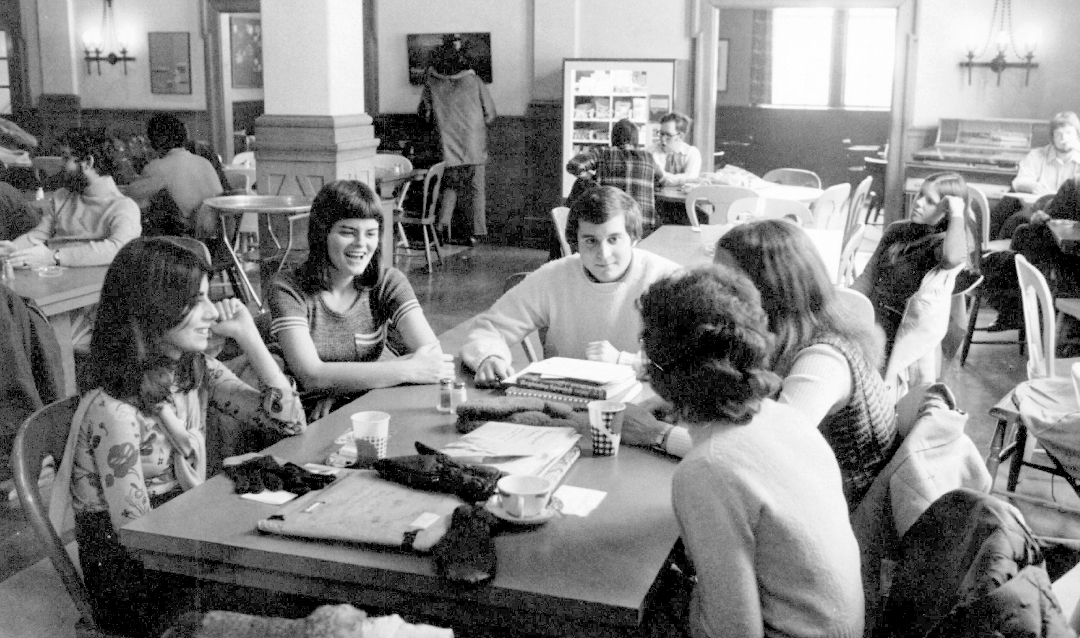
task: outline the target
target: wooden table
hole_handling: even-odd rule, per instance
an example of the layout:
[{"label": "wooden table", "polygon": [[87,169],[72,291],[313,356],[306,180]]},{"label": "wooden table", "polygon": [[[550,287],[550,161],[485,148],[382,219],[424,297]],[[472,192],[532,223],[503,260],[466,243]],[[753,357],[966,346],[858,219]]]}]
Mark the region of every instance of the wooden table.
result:
[{"label": "wooden table", "polygon": [[59,343],[65,379],[65,390],[68,396],[77,393],[72,334],[72,320],[75,311],[97,303],[108,267],[104,266],[64,268],[60,277],[43,277],[31,269],[16,269],[14,280],[7,280],[3,282],[23,298],[33,300],[47,316]]},{"label": "wooden table", "polygon": [[1074,253],[1080,252],[1080,223],[1073,221],[1052,219],[1047,222],[1047,225],[1051,230],[1065,252]]},{"label": "wooden table", "polygon": [[[691,226],[673,225],[666,225],[659,228],[639,243],[638,247],[669,259],[687,268],[691,268],[711,264],[714,258],[706,253],[701,240],[701,231],[695,231]],[[831,230],[803,228],[817,249],[835,284],[839,281],[839,269],[843,238],[843,230]],[[718,231],[718,238],[733,228],[734,224],[715,225],[723,230]]]},{"label": "wooden table", "polygon": [[[492,584],[473,589],[444,581],[433,573],[432,558],[347,544],[307,541],[258,533],[255,522],[272,514],[277,508],[237,497],[228,478],[218,476],[121,529],[121,541],[140,556],[149,568],[247,586],[306,595],[413,615],[458,627],[495,626],[514,631],[561,635],[627,635],[641,623],[650,589],[679,534],[669,498],[675,460],[643,449],[624,446],[616,457],[580,458],[564,479],[564,484],[607,491],[605,500],[588,517],[560,516],[539,527],[503,529],[495,538],[499,573]],[[333,439],[350,428],[349,415],[360,410],[381,410],[391,413],[389,455],[412,454],[415,439],[438,447],[456,438],[453,417],[436,412],[437,385],[377,389],[310,426],[305,434],[280,442],[267,451],[297,462],[322,461],[335,447]],[[446,352],[457,352],[465,334],[465,323],[440,336]],[[470,389],[473,398],[485,391]]]},{"label": "wooden table", "polygon": [[[760,197],[799,201],[809,206],[825,192],[821,189],[809,187],[784,185],[765,182],[763,186],[751,187]],[[671,186],[662,188],[655,193],[658,200],[670,203],[681,203],[685,202],[687,192],[680,187]]]}]

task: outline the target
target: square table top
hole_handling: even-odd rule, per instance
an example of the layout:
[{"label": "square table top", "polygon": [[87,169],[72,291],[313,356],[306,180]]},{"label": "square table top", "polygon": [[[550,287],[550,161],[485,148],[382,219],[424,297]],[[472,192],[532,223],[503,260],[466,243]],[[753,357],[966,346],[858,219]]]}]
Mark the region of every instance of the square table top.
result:
[{"label": "square table top", "polygon": [[[675,460],[644,449],[623,446],[616,457],[592,458],[583,454],[563,479],[564,484],[605,491],[608,495],[588,517],[558,516],[540,527],[504,529],[495,538],[499,572],[492,583],[472,590],[446,581],[435,575],[431,558],[393,550],[271,536],[256,531],[256,523],[278,508],[237,497],[228,478],[219,475],[121,529],[121,542],[141,556],[149,568],[253,586],[393,609],[418,606],[417,611],[463,622],[480,622],[542,633],[571,634],[585,627],[594,634],[621,633],[640,624],[649,592],[679,534],[669,496]],[[349,416],[360,409],[390,412],[389,456],[412,454],[414,440],[439,447],[458,437],[452,416],[435,411],[438,386],[424,385],[376,389],[312,425],[305,434],[286,439],[266,451],[296,462],[322,462],[336,447],[333,440],[350,429]],[[440,336],[445,352],[456,352],[466,331],[465,323]],[[474,398],[489,391],[470,389]]]},{"label": "square table top", "polygon": [[15,279],[2,282],[23,298],[33,300],[48,317],[64,312],[91,305],[98,302],[108,266],[93,266],[91,267],[63,267],[60,276],[47,277],[41,276],[34,269],[15,269]]}]

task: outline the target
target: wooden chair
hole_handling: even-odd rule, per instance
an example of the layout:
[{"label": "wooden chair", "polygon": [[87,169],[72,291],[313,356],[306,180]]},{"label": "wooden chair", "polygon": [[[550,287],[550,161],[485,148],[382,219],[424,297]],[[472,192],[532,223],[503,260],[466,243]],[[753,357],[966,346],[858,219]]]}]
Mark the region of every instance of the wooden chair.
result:
[{"label": "wooden chair", "polygon": [[763,180],[774,183],[795,186],[802,186],[820,189],[822,185],[820,178],[815,172],[809,170],[793,168],[780,168],[770,170],[763,176]]},{"label": "wooden chair", "polygon": [[[40,493],[39,476],[46,457],[52,457],[57,467],[62,459],[71,425],[80,397],[72,396],[45,406],[27,418],[20,427],[13,446],[12,463],[16,488],[25,516],[45,553],[53,565],[78,611],[80,617],[76,625],[76,636],[87,638],[94,636],[104,637],[110,635],[101,631],[94,621],[90,599],[78,569],[65,549],[61,534],[65,530],[56,530],[49,518],[47,504]],[[52,489],[68,489],[67,485],[54,485]]]},{"label": "wooden chair", "polygon": [[[431,247],[434,246],[435,252],[440,264],[442,263],[441,248],[435,227],[438,217],[439,210],[438,206],[445,166],[445,162],[439,162],[430,168],[424,178],[422,206],[420,211],[408,211],[401,209],[396,209],[394,215],[394,223],[401,226],[420,226],[423,233],[424,249],[428,267],[428,273],[432,272]],[[395,248],[395,257],[399,254]]]},{"label": "wooden chair", "polygon": [[[1016,255],[1016,266],[1021,292],[1024,316],[1026,343],[1028,355],[1027,372],[1028,381],[1051,378],[1070,378],[1076,371],[1075,364],[1080,363],[1080,358],[1056,359],[1056,329],[1055,304],[1044,275],[1021,255]],[[1050,457],[1053,466],[1034,462],[1036,442],[1029,430],[1021,413],[1016,409],[1010,394],[990,412],[999,419],[991,443],[987,465],[993,477],[1001,461],[1011,458],[1006,494],[1013,498],[1023,466],[1063,477],[1080,496],[1080,481],[1070,475],[1056,458]],[[1080,299],[1065,299],[1056,304],[1059,311],[1075,316],[1080,316]],[[1005,447],[1004,442],[1010,423],[1015,425],[1013,442]],[[1038,499],[1025,498],[1020,500],[1038,501]]]},{"label": "wooden chair", "polygon": [[844,286],[851,286],[858,276],[855,265],[855,255],[865,235],[866,225],[860,221],[851,236],[843,245],[840,260],[837,282]]},{"label": "wooden chair", "polygon": [[739,199],[749,197],[757,197],[756,192],[751,189],[734,186],[708,185],[693,187],[687,194],[685,200],[686,213],[692,227],[699,227],[699,222],[696,210],[697,201],[706,200],[713,208],[709,223],[718,224],[726,223],[730,217],[729,212],[730,204]]},{"label": "wooden chair", "polygon": [[841,230],[846,229],[847,221],[845,214],[847,210],[845,206],[851,191],[851,186],[846,182],[829,187],[810,207],[813,214],[813,227],[818,229]]},{"label": "wooden chair", "polygon": [[[535,341],[543,339],[535,331],[525,336],[521,343],[530,364],[544,359],[542,355],[537,353],[543,353],[542,345],[540,345]],[[519,272],[508,276],[504,283],[503,294],[504,294],[522,281],[531,273],[527,272]]]},{"label": "wooden chair", "polygon": [[801,226],[808,227],[813,224],[813,216],[809,208],[800,202],[792,200],[759,197],[755,195],[734,201],[728,210],[728,218],[737,217],[742,214],[747,214],[757,219],[791,218]]},{"label": "wooden chair", "polygon": [[573,251],[566,237],[566,229],[569,212],[569,207],[563,206],[551,208],[551,216],[555,227],[559,242],[562,255],[564,257],[571,255]]},{"label": "wooden chair", "polygon": [[235,170],[225,169],[224,172],[227,182],[225,185],[226,195],[250,195],[254,194],[253,186],[254,182],[253,176],[246,170]]}]

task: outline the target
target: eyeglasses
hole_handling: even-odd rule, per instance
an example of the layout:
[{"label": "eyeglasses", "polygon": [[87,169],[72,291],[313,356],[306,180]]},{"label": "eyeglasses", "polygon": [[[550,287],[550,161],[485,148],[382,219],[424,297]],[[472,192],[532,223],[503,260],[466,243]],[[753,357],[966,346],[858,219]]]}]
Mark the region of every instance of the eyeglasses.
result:
[{"label": "eyeglasses", "polygon": [[660,132],[659,136],[662,139],[672,139],[677,137],[681,134],[678,132],[672,133]]}]

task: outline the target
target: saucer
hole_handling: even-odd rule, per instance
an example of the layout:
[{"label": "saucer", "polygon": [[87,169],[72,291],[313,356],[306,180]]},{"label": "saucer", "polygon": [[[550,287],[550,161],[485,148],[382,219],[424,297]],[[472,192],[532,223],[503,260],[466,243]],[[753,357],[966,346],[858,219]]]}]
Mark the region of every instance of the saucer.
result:
[{"label": "saucer", "polygon": [[538,525],[546,522],[552,518],[561,510],[562,504],[557,497],[552,497],[547,509],[536,516],[530,517],[521,517],[513,516],[504,509],[499,502],[497,494],[485,502],[485,509],[498,518],[513,524],[522,525]]}]

